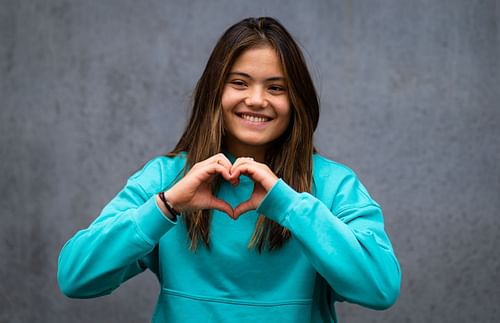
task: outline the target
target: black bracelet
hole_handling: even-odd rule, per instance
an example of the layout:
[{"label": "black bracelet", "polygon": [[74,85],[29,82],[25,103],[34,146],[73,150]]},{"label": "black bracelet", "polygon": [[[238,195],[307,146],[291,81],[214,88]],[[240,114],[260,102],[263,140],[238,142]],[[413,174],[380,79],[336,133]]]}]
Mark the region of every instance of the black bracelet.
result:
[{"label": "black bracelet", "polygon": [[158,194],[160,198],[164,205],[171,214],[172,215],[176,217],[180,215],[180,212],[179,212],[173,208],[169,202],[166,199],[164,195],[164,192],[161,192]]}]

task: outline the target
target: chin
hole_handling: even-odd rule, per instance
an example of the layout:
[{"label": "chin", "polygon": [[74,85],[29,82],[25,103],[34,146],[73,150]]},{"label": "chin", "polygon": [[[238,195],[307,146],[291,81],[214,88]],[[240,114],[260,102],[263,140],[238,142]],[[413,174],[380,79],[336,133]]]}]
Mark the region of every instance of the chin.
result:
[{"label": "chin", "polygon": [[271,143],[273,140],[266,138],[257,138],[254,136],[250,136],[252,137],[245,138],[241,138],[241,142],[249,146],[259,147],[260,146],[265,146]]}]

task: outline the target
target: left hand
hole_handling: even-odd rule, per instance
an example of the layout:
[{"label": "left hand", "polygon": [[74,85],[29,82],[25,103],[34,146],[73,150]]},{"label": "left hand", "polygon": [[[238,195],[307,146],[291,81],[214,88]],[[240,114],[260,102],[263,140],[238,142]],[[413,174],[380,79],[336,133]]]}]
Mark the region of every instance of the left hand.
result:
[{"label": "left hand", "polygon": [[233,219],[236,220],[242,214],[248,211],[257,209],[263,199],[267,193],[273,186],[277,182],[278,178],[267,165],[254,161],[253,158],[241,157],[235,161],[230,170],[231,177],[236,183],[241,175],[245,175],[251,178],[254,182],[254,189],[249,199],[243,202],[236,207],[233,212]]}]

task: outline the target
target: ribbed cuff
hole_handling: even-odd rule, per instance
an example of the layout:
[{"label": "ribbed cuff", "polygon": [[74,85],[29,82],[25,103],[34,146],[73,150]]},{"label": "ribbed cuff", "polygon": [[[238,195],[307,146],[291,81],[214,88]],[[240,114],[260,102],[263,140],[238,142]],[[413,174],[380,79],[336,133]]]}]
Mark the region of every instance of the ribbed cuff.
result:
[{"label": "ribbed cuff", "polygon": [[165,233],[176,224],[165,216],[159,207],[156,202],[156,195],[153,195],[148,201],[138,208],[134,215],[134,219],[141,232],[142,232],[151,243],[156,244]]},{"label": "ribbed cuff", "polygon": [[300,199],[300,194],[298,193],[281,179],[279,179],[268,192],[257,209],[257,213],[263,214],[274,221],[283,224],[289,212]]}]

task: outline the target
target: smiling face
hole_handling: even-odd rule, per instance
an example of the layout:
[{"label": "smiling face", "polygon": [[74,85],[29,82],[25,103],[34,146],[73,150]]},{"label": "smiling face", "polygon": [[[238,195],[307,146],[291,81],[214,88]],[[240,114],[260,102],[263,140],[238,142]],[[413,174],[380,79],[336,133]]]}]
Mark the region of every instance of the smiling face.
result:
[{"label": "smiling face", "polygon": [[266,46],[264,47],[250,48],[242,53],[236,60],[232,67],[225,84],[221,100],[225,130],[224,145],[227,150],[236,157],[243,156],[250,156],[262,161],[266,151],[275,139],[281,136],[286,130],[290,121],[291,111],[287,85],[280,60],[273,48]]}]

